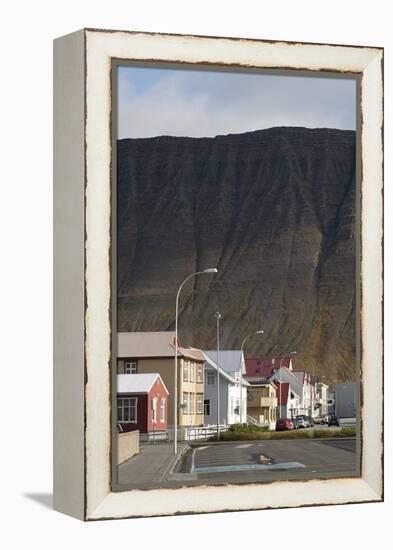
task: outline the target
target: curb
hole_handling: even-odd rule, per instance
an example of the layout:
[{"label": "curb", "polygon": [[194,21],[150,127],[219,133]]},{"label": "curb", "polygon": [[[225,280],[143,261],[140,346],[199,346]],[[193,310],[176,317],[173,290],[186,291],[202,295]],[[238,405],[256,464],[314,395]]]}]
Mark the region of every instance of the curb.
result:
[{"label": "curb", "polygon": [[207,441],[203,441],[196,443],[191,443],[188,448],[192,448],[200,446],[229,445],[235,443],[258,443],[262,442],[283,441],[337,441],[352,440],[356,440],[356,436],[354,437],[332,437],[314,438],[310,437],[300,438],[286,438],[256,439],[244,440],[244,439],[225,441],[217,441],[211,442]]},{"label": "curb", "polygon": [[159,482],[164,481],[169,475],[173,474],[173,472],[185,453],[190,449],[190,447],[187,443],[185,446],[179,454],[173,457],[168,466],[160,477]]}]

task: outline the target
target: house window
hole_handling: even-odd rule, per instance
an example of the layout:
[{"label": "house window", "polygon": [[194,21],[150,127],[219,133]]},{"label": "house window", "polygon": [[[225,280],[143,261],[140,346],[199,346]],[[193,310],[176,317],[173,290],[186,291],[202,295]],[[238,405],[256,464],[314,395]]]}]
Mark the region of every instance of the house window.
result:
[{"label": "house window", "polygon": [[204,415],[206,416],[210,416],[210,401],[209,399],[205,399],[204,402]]},{"label": "house window", "polygon": [[161,398],[160,403],[160,422],[165,422],[165,406],[166,400],[165,398]]},{"label": "house window", "polygon": [[190,364],[190,382],[192,382],[192,384],[195,380],[195,365],[192,361]]},{"label": "house window", "polygon": [[197,394],[197,414],[202,414],[203,412],[203,394]]},{"label": "house window", "polygon": [[119,398],[117,401],[117,414],[119,422],[128,422],[137,423],[137,397],[132,397],[130,398]]},{"label": "house window", "polygon": [[152,422],[155,423],[157,422],[157,398],[153,398],[151,402],[152,412]]},{"label": "house window", "polygon": [[189,382],[189,361],[184,360],[183,365],[183,381]]},{"label": "house window", "polygon": [[183,392],[183,413],[185,414],[189,414],[189,396],[188,392]]},{"label": "house window", "polygon": [[206,377],[206,381],[207,385],[215,385],[216,376],[215,373],[211,372],[207,372]]},{"label": "house window", "polygon": [[197,369],[197,381],[198,383],[202,383],[203,381],[203,365],[199,363],[198,362]]},{"label": "house window", "polygon": [[195,414],[195,394],[190,393],[189,398],[189,406],[190,414]]},{"label": "house window", "polygon": [[137,372],[137,361],[125,361],[124,366],[124,373],[127,374],[136,374]]}]

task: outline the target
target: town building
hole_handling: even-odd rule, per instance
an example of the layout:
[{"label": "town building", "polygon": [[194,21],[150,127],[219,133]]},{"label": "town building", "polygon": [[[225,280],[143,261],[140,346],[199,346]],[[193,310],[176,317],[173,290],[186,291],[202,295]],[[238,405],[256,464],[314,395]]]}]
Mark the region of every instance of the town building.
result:
[{"label": "town building", "polygon": [[168,424],[168,397],[169,393],[159,374],[155,373],[149,373],[147,374],[121,374],[117,375],[117,421],[121,432],[127,432],[137,430],[142,434],[147,434],[167,430]]},{"label": "town building", "polygon": [[256,424],[269,427],[270,429],[274,429],[275,423],[277,419],[277,402],[276,387],[273,383],[267,382],[269,383],[263,383],[251,385],[247,388],[247,401],[248,417],[255,421]]},{"label": "town building", "polygon": [[[118,374],[135,374],[158,373],[169,392],[168,401],[168,427],[173,427],[174,419],[175,371],[174,365],[175,351],[175,333],[171,331],[164,331],[160,332],[118,332],[117,369]],[[177,384],[178,406],[178,427],[201,426],[204,422],[204,369],[205,357],[200,350],[178,346],[178,367]]]},{"label": "town building", "polygon": [[274,357],[250,358],[245,360],[246,374],[246,379],[251,383],[259,383],[268,380],[281,368],[285,368],[293,371],[293,362],[291,356],[287,356],[285,357]]},{"label": "town building", "polygon": [[[206,360],[205,367],[205,378],[204,419],[205,425],[217,425],[218,396],[217,391],[217,380],[219,380],[219,404],[220,408],[219,421],[220,425],[225,426],[232,425],[240,422],[240,378],[239,374],[240,360],[240,353],[235,350],[234,355],[220,352],[220,367],[217,367],[217,351],[204,352]],[[245,423],[247,416],[247,389],[249,385],[247,381],[243,379],[242,400],[244,404],[243,409],[243,420]],[[227,368],[230,372],[226,372],[223,367]],[[239,370],[233,370],[237,365]]]},{"label": "town building", "polygon": [[[228,418],[227,422],[230,424],[247,421],[247,394],[246,389],[248,384],[245,378],[246,371],[244,357],[242,350],[219,350],[219,367],[230,377],[231,381],[227,386],[227,393],[223,400],[223,404],[220,403],[220,418],[222,413],[224,417],[227,409]],[[216,378],[214,375],[217,364],[217,350],[208,350],[203,352],[207,362],[210,371],[206,376],[205,390],[209,395],[209,400],[210,410],[213,423],[217,423],[217,393]],[[242,391],[240,392],[240,368],[242,375]],[[206,417],[206,408],[205,413],[205,423],[210,419]],[[240,408],[240,394],[241,392],[241,411]],[[225,379],[220,376],[220,382]]]},{"label": "town building", "polygon": [[315,387],[310,374],[304,371],[300,371],[294,370],[293,360],[291,356],[286,356],[282,357],[274,357],[254,358],[246,360],[246,379],[251,385],[269,381],[275,381],[289,384],[289,388],[287,392],[287,403],[280,403],[278,412],[283,419],[282,414],[288,414],[288,408],[292,408],[292,414],[284,417],[294,416],[294,411],[297,410],[299,415],[316,416],[318,411],[315,407],[316,399]]},{"label": "town building", "polygon": [[327,416],[329,414],[328,407],[328,385],[319,381],[320,382],[316,382],[316,406],[318,410],[318,416],[323,417]]},{"label": "town building", "polygon": [[346,383],[336,384],[335,389],[335,415],[339,418],[356,418],[356,384],[352,382],[348,382]]},{"label": "town building", "polygon": [[274,378],[273,382],[276,388],[277,403],[278,405],[277,414],[277,418],[293,418],[299,415],[301,406],[301,400],[299,396],[295,393],[288,382],[280,382]]}]

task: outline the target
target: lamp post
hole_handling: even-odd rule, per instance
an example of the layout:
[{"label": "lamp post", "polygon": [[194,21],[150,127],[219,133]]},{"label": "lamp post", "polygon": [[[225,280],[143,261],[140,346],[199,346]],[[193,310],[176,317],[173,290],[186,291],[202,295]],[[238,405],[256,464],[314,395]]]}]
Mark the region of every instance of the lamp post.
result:
[{"label": "lamp post", "polygon": [[219,312],[215,312],[216,323],[216,327],[217,347],[217,363],[216,361],[217,367],[217,439],[221,438],[220,437],[220,392],[219,371],[219,348],[220,344],[219,340],[220,332],[220,328],[219,324],[222,316]]},{"label": "lamp post", "polygon": [[177,386],[178,380],[178,319],[179,299],[180,293],[183,287],[188,280],[198,275],[202,274],[206,274],[217,273],[217,268],[209,268],[202,271],[199,271],[191,274],[183,280],[177,292],[176,301],[175,324],[175,362],[174,385],[174,454],[177,455],[177,438],[178,416],[178,390]]},{"label": "lamp post", "polygon": [[240,424],[242,424],[242,365],[243,349],[246,341],[252,336],[258,334],[263,334],[264,332],[263,330],[259,330],[254,332],[247,335],[244,339],[241,346],[240,370],[239,378],[240,384],[240,402],[239,406]]}]

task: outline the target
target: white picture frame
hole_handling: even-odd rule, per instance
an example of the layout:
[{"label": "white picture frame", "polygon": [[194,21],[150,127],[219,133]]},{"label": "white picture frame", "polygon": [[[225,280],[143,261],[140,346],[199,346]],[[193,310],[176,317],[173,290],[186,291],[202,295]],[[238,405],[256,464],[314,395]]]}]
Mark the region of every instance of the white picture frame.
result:
[{"label": "white picture frame", "polygon": [[[278,42],[272,41],[85,29],[54,40],[54,149],[55,223],[54,246],[55,253],[54,406],[54,508],[82,520],[88,520],[318,505],[383,501],[383,233],[383,48]],[[239,67],[359,74],[361,85],[360,110],[361,169],[360,188],[360,280],[361,356],[360,373],[361,395],[361,474],[359,478],[315,480],[300,482],[280,481],[264,484],[184,487],[175,489],[129,490],[114,493],[111,489],[111,396],[111,238],[111,95],[111,63],[118,59],[152,62],[203,64]]]}]

